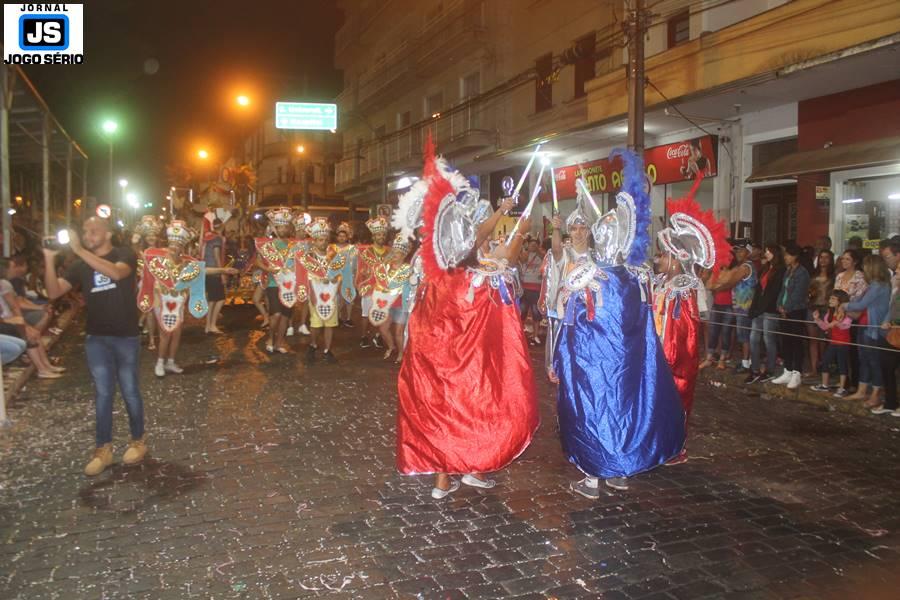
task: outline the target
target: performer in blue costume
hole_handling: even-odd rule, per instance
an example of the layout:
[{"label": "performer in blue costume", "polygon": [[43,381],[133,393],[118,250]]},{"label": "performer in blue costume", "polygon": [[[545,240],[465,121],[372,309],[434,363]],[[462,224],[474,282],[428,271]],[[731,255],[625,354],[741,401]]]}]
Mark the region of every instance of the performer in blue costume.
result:
[{"label": "performer in blue costume", "polygon": [[[626,182],[617,198],[617,207],[602,216],[582,179],[577,181],[577,209],[565,220],[572,246],[562,247],[559,216],[554,219],[552,256],[548,276],[548,311],[551,301],[558,318],[549,371],[551,379],[558,382],[558,415],[562,445],[567,456],[587,477],[570,485],[572,490],[588,498],[599,498],[599,477],[614,489],[628,489],[627,478],[665,463],[681,451],[685,440],[684,413],[675,383],[655,330],[651,301],[650,271],[643,265],[649,244],[650,200],[644,188],[643,165],[634,154],[624,154]],[[588,245],[592,235],[595,248]]]}]

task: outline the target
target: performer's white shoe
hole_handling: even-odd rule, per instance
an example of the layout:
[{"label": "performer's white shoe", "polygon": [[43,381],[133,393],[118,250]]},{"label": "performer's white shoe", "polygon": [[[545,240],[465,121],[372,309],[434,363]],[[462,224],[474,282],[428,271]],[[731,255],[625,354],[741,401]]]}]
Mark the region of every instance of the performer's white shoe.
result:
[{"label": "performer's white shoe", "polygon": [[306,336],[310,335],[310,331],[306,324],[302,324],[297,330],[300,334]]},{"label": "performer's white shoe", "polygon": [[465,474],[461,479],[462,483],[468,486],[480,488],[485,489],[489,489],[495,487],[497,481],[490,479],[482,480],[474,476],[469,474]]},{"label": "performer's white shoe", "polygon": [[460,488],[460,484],[459,481],[451,480],[449,489],[445,490],[435,487],[432,490],[431,494],[433,499],[442,499],[446,497]]}]

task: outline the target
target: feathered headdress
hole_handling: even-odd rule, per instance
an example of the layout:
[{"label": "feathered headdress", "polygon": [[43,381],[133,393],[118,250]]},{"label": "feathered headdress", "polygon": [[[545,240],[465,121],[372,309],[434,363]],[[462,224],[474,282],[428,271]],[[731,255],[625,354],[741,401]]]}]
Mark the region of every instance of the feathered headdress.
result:
[{"label": "feathered headdress", "polygon": [[135,228],[134,232],[143,237],[150,235],[154,235],[158,236],[162,229],[162,226],[154,216],[150,215],[144,215],[139,223]]},{"label": "feathered headdress", "polygon": [[433,143],[429,134],[424,149],[425,164],[422,179],[428,183],[422,202],[422,238],[421,255],[426,276],[438,278],[447,270],[457,266],[474,248],[477,228],[490,214],[490,204],[485,200],[481,200],[477,189],[472,187],[468,179],[459,172],[451,169],[443,159],[435,156]]},{"label": "feathered headdress", "polygon": [[266,216],[273,227],[284,226],[292,226],[294,218],[292,212],[287,208],[283,207],[281,208],[273,209],[266,212]]},{"label": "feathered headdress", "polygon": [[650,228],[652,212],[649,190],[649,182],[644,171],[643,159],[634,152],[624,149],[614,149],[609,157],[621,156],[623,163],[623,181],[621,192],[627,193],[633,203],[634,236],[628,255],[624,257],[627,264],[634,266],[641,265],[647,259],[650,243]]},{"label": "feathered headdress", "polygon": [[195,238],[195,232],[191,229],[181,220],[172,220],[166,229],[166,235],[169,243],[187,244]]},{"label": "feathered headdress", "polygon": [[312,238],[316,239],[329,238],[331,231],[331,227],[327,218],[321,217],[316,217],[306,228],[307,232]]},{"label": "feathered headdress", "polygon": [[693,271],[694,265],[704,269],[712,269],[716,272],[730,261],[731,246],[728,241],[727,226],[724,221],[717,221],[712,210],[703,211],[695,199],[695,195],[702,180],[702,175],[696,181],[687,195],[681,198],[667,200],[667,209],[671,226],[659,232],[658,238],[663,248],[681,262],[687,271]]}]

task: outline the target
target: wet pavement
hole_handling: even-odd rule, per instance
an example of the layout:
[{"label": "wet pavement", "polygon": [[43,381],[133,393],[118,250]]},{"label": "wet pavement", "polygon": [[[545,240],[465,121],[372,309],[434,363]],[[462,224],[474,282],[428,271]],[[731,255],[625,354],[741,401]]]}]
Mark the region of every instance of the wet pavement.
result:
[{"label": "wet pavement", "polygon": [[[603,489],[600,501],[585,500],[566,489],[578,471],[564,460],[558,445],[552,389],[540,378],[543,423],[532,446],[487,490],[463,489],[445,502],[430,499],[430,478],[402,478],[393,470],[396,366],[380,360],[380,351],[358,349],[355,332],[342,329],[335,352],[341,364],[304,367],[301,353],[272,357],[262,351],[261,332],[247,329],[252,319],[250,307],[227,307],[224,316],[232,334],[211,339],[194,324],[186,333],[181,358],[186,374],[155,380],[149,353],[142,362],[150,457],[142,466],[127,469],[118,464],[93,480],[81,475],[93,445],[92,393],[76,324],[57,349],[70,369],[65,379],[49,383],[33,381],[10,411],[15,427],[0,432],[0,598],[601,598],[617,599],[770,598],[896,598],[900,583],[900,419],[859,417],[774,398],[753,397],[732,389],[700,386],[689,443],[691,461],[636,477],[627,493]],[[117,462],[127,441],[127,420],[118,399],[115,426]]]}]

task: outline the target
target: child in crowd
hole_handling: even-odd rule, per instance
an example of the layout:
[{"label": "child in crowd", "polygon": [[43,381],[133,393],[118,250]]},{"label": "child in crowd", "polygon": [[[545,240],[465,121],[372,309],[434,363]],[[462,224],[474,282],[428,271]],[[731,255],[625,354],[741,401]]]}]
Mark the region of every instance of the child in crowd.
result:
[{"label": "child in crowd", "polygon": [[821,383],[811,387],[816,392],[829,392],[829,367],[836,361],[840,377],[838,390],[833,396],[841,398],[848,396],[847,383],[849,356],[850,330],[852,319],[846,315],[841,306],[849,301],[849,295],[844,290],[834,290],[829,297],[827,310],[823,315],[817,310],[812,314],[816,324],[825,332],[829,342],[821,362]]}]

